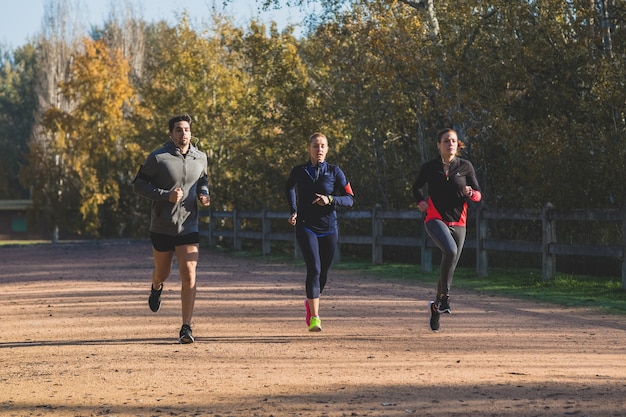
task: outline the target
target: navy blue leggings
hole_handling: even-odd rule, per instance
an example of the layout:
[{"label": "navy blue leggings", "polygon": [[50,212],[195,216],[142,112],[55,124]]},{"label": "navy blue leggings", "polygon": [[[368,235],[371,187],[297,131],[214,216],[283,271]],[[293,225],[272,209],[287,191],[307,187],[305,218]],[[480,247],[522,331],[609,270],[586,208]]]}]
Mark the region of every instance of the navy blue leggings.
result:
[{"label": "navy blue leggings", "polygon": [[307,271],[306,280],[306,294],[308,299],[312,299],[319,298],[326,284],[327,280],[328,272],[334,257],[338,235],[336,231],[322,236],[319,236],[309,229],[302,227],[296,227],[296,238],[306,264]]},{"label": "navy blue leggings", "polygon": [[451,285],[455,269],[460,258],[466,235],[466,227],[462,226],[449,226],[440,220],[430,220],[424,224],[427,233],[442,252],[441,263],[440,278],[438,284],[437,296],[436,300],[439,300],[441,296],[445,296],[449,295]]}]

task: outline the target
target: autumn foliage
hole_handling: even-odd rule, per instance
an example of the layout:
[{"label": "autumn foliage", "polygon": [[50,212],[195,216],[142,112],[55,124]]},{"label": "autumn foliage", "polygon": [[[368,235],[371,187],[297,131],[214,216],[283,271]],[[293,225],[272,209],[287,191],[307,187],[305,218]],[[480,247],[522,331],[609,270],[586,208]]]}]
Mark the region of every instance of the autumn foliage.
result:
[{"label": "autumn foliage", "polygon": [[[282,189],[290,167],[306,159],[306,138],[315,131],[324,131],[330,139],[329,161],[339,163],[348,175],[360,207],[410,208],[413,204],[409,190],[422,162],[436,157],[435,132],[443,127],[455,127],[466,146],[464,155],[474,163],[488,207],[540,208],[551,201],[557,208],[623,208],[625,167],[626,90],[624,8],[622,1],[355,1],[355,2],[320,2],[328,7],[301,36],[253,21],[244,29],[217,14],[199,27],[184,12],[175,26],[164,22],[146,23],[135,16],[109,20],[80,43],[58,38],[71,50],[53,90],[33,81],[51,73],[43,61],[30,65],[33,73],[4,59],[1,79],[10,86],[37,84],[30,94],[47,94],[58,101],[41,100],[30,108],[33,117],[29,132],[19,138],[26,151],[19,157],[21,166],[21,189],[31,190],[36,205],[67,230],[90,236],[134,235],[145,233],[147,204],[132,194],[129,187],[138,165],[148,152],[166,140],[166,120],[175,113],[189,112],[196,120],[192,128],[197,144],[208,155],[213,205],[219,209],[286,209]],[[3,159],[0,171],[16,170],[16,163]],[[5,119],[8,106],[1,101],[14,99],[6,93],[0,99]],[[47,43],[34,44],[38,54],[44,54]],[[6,148],[9,140],[3,136],[0,144]],[[14,53],[24,59],[24,48]]]}]

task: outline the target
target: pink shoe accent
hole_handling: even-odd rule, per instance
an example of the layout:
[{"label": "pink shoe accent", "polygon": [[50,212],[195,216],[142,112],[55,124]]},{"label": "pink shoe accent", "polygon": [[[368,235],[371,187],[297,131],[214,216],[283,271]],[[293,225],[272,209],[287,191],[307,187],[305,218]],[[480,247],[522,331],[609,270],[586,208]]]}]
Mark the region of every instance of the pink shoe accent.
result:
[{"label": "pink shoe accent", "polygon": [[311,315],[308,299],[305,299],[306,318],[306,322],[307,326],[310,326]]}]

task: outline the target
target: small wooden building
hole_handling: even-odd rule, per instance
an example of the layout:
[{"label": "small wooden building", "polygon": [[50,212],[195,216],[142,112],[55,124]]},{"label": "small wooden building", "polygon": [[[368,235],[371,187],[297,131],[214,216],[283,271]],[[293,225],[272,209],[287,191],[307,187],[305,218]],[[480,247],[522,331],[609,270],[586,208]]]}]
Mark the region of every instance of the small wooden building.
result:
[{"label": "small wooden building", "polygon": [[32,210],[32,200],[0,200],[0,240],[25,240],[42,239],[45,233],[41,225],[35,223],[28,219],[35,216],[29,216],[29,211]]}]

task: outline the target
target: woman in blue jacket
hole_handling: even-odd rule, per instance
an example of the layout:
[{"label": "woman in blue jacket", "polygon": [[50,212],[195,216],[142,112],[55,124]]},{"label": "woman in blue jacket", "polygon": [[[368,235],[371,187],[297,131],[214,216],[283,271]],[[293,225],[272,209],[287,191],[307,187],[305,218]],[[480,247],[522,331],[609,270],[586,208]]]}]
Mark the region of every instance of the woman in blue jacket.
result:
[{"label": "woman in blue jacket", "polygon": [[333,259],[338,238],[338,230],[336,206],[352,207],[353,203],[353,193],[344,173],[338,166],[329,164],[325,161],[328,150],[328,138],[321,133],[315,133],[309,137],[309,150],[310,162],[292,168],[286,184],[286,194],[291,213],[288,222],[296,227],[296,239],[304,258],[307,270],[306,281],[306,321],[309,331],[316,332],[322,329],[319,314],[319,299],[327,281],[328,272]]}]

